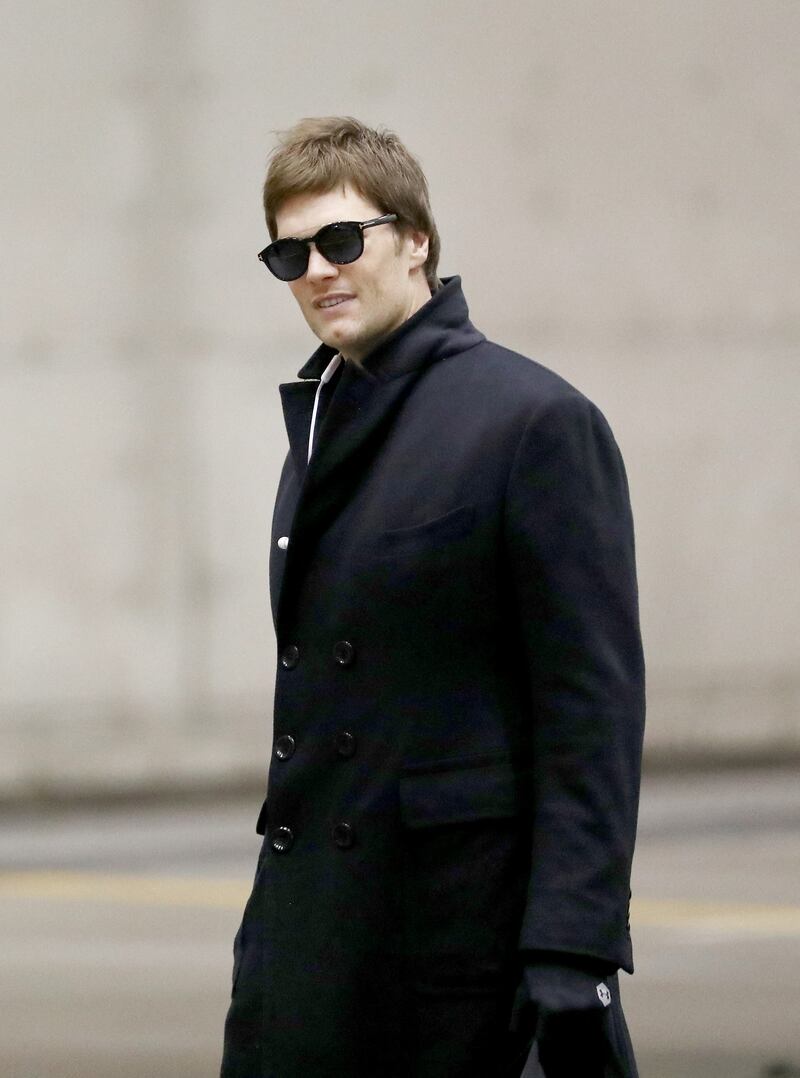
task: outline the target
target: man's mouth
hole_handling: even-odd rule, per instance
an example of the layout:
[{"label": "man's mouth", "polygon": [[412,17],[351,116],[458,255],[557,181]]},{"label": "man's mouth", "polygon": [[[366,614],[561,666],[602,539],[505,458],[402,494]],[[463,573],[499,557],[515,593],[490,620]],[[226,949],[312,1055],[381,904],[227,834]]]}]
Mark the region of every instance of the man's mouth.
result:
[{"label": "man's mouth", "polygon": [[353,295],[337,295],[324,297],[314,301],[314,305],[319,309],[328,309],[336,307],[354,298]]}]

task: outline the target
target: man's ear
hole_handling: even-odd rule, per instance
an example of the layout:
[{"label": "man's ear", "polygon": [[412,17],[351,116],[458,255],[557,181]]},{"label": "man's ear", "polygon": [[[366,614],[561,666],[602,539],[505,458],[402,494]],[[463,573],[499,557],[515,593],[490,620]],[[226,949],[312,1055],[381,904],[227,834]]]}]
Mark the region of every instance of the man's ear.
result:
[{"label": "man's ear", "polygon": [[429,249],[429,236],[421,231],[411,230],[407,234],[407,238],[409,245],[410,269],[414,270],[423,266],[427,260]]}]

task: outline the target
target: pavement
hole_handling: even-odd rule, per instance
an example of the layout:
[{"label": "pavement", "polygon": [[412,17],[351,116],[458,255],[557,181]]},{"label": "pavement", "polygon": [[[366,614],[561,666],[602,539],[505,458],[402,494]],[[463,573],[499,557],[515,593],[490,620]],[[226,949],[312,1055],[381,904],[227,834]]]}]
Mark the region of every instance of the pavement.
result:
[{"label": "pavement", "polygon": [[[257,794],[190,801],[6,809],[0,828],[0,1078],[216,1078],[229,993],[232,941],[250,885],[260,838],[253,832],[260,799]],[[794,768],[647,775],[643,788],[632,910],[636,974],[621,977],[624,1003],[643,1078],[800,1078],[800,777]]]}]

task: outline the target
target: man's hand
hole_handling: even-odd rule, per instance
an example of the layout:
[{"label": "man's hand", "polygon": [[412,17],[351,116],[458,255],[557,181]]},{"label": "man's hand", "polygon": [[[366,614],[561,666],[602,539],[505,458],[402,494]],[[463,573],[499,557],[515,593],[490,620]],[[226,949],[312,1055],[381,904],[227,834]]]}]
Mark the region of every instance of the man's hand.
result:
[{"label": "man's hand", "polygon": [[540,1067],[547,1078],[603,1078],[608,1052],[606,1011],[611,1001],[611,992],[605,982],[600,967],[593,969],[591,960],[582,961],[569,956],[554,955],[544,960],[531,961],[526,966],[517,996],[512,1023],[515,1029],[534,1035],[538,1045]]},{"label": "man's hand", "polygon": [[546,1078],[603,1078],[606,1072],[605,1067],[607,1048],[604,1014],[596,1010],[566,1011],[542,1016],[538,1036],[539,1063]]}]

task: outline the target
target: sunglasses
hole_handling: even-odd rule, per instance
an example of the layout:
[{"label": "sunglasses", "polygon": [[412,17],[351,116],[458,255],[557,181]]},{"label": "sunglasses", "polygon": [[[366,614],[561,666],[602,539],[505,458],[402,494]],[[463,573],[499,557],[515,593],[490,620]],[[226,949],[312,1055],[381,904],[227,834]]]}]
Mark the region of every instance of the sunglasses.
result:
[{"label": "sunglasses", "polygon": [[311,244],[315,244],[316,249],[328,262],[338,265],[353,263],[362,255],[364,248],[364,229],[398,220],[396,214],[389,213],[365,222],[348,221],[336,222],[324,226],[313,236],[304,239],[288,238],[276,240],[259,253],[258,257],[275,276],[282,281],[293,281],[303,276],[307,272]]}]

